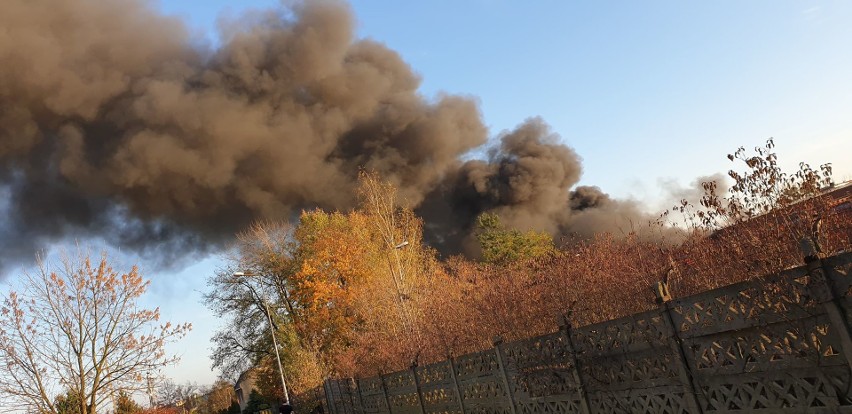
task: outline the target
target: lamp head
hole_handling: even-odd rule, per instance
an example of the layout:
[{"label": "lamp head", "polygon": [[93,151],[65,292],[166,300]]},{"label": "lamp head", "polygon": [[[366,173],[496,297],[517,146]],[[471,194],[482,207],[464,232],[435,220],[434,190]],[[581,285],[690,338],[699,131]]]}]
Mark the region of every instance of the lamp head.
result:
[{"label": "lamp head", "polygon": [[399,244],[394,247],[396,249],[400,249],[408,245],[410,243],[407,241],[403,241],[403,242]]}]

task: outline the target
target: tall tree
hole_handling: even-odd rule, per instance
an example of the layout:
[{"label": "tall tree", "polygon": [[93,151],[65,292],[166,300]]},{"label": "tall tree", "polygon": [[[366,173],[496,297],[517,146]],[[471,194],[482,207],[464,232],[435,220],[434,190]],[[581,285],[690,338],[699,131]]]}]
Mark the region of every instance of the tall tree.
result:
[{"label": "tall tree", "polygon": [[159,369],[176,362],[177,357],[166,354],[165,345],[183,336],[192,327],[188,324],[159,323],[159,309],[144,309],[137,302],[149,285],[135,266],[125,272],[113,269],[105,255],[93,262],[86,254],[80,253],[75,256],[66,256],[54,270],[49,263],[41,262],[36,271],[24,273],[20,283],[20,291],[13,290],[3,298],[0,310],[0,390],[16,409],[32,412],[56,414],[61,412],[53,397],[61,390],[75,396],[79,414],[94,414],[109,397],[111,389],[119,389],[131,392],[144,389],[146,375],[156,376]]},{"label": "tall tree", "polygon": [[[266,363],[270,358],[275,359],[271,332],[275,332],[287,378],[313,370],[299,366],[300,358],[293,358],[294,354],[305,355],[300,332],[301,305],[295,298],[294,291],[296,287],[292,276],[299,264],[295,258],[297,245],[294,239],[294,227],[285,222],[259,222],[236,235],[236,239],[226,254],[226,265],[208,280],[209,291],[205,295],[206,302],[218,317],[227,318],[227,322],[213,337],[214,348],[213,357],[214,367],[219,369],[224,377],[235,378],[248,369]],[[271,330],[267,319],[267,310],[277,329]]]},{"label": "tall tree", "polygon": [[[440,272],[435,251],[424,244],[423,237],[423,221],[406,205],[407,200],[401,198],[395,186],[374,172],[362,171],[359,176],[359,205],[357,212],[366,218],[363,228],[371,235],[374,259],[371,271],[372,277],[366,280],[364,291],[370,294],[359,296],[365,334],[359,336],[358,345],[352,348],[357,356],[359,347],[370,351],[355,357],[362,360],[372,358],[381,354],[395,366],[406,366],[417,362],[423,351],[421,347],[423,340],[420,327],[421,316],[418,301],[427,300],[430,293],[428,282],[435,274]],[[379,342],[396,344],[390,349],[386,346],[377,346]]]}]

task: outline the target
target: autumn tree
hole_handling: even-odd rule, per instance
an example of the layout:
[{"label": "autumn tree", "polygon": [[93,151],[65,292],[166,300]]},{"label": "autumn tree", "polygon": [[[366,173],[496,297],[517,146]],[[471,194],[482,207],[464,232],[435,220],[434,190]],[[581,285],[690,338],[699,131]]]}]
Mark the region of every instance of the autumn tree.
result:
[{"label": "autumn tree", "polygon": [[264,393],[277,386],[277,369],[272,362],[272,343],[258,298],[267,302],[276,327],[275,334],[288,383],[295,391],[313,388],[326,376],[349,373],[363,361],[385,359],[406,367],[417,356],[419,305],[429,275],[439,269],[434,251],[425,246],[422,239],[422,222],[410,209],[402,207],[394,187],[374,174],[363,173],[360,180],[358,208],[347,212],[303,211],[297,224],[261,222],[240,233],[227,256],[227,264],[211,278],[207,301],[217,314],[229,318],[229,324],[215,335],[214,362],[229,376],[234,377],[251,366],[258,368],[258,383]]},{"label": "autumn tree", "polygon": [[350,343],[353,330],[358,322],[353,302],[359,284],[371,276],[370,255],[370,235],[363,230],[365,218],[359,214],[327,213],[317,209],[301,215],[295,238],[299,244],[298,255],[299,266],[293,277],[296,288],[293,293],[302,314],[299,329],[304,340],[323,357],[323,366],[330,367],[330,359]]},{"label": "autumn tree", "polygon": [[421,323],[424,316],[422,303],[428,301],[433,293],[430,287],[432,278],[442,272],[435,250],[426,245],[423,239],[423,222],[410,207],[408,201],[401,198],[395,186],[374,172],[362,171],[359,176],[358,198],[359,204],[355,212],[364,217],[363,230],[371,235],[371,276],[365,279],[361,288],[364,293],[357,295],[356,306],[363,316],[362,333],[357,336],[357,345],[351,347],[345,361],[341,361],[341,366],[348,364],[347,372],[364,367],[383,370],[400,368],[421,362],[426,351],[423,346],[425,341]]},{"label": "autumn tree", "polygon": [[[761,216],[765,216],[772,212],[772,224],[778,224],[777,228],[786,231],[793,230],[781,225],[783,221],[789,221],[793,212],[816,213],[808,210],[809,205],[801,203],[818,197],[827,188],[832,185],[832,168],[830,164],[824,164],[815,169],[805,163],[800,163],[798,170],[791,173],[786,172],[781,168],[775,148],[774,140],[769,139],[764,146],[755,147],[752,153],[741,147],[727,157],[732,162],[742,164],[745,168],[739,171],[732,169],[727,174],[735,182],[726,193],[720,193],[718,189],[719,183],[713,181],[701,182],[703,193],[697,207],[689,200],[683,200],[671,210],[682,214],[682,218],[688,228],[712,231],[741,224]],[[800,217],[804,223],[813,217]]]},{"label": "autumn tree", "polygon": [[[782,169],[771,138],[764,146],[755,147],[752,152],[741,147],[727,157],[736,166],[727,173],[734,183],[728,191],[719,191],[719,182],[702,182],[703,194],[697,206],[684,199],[669,212],[681,216],[693,236],[672,249],[674,288],[683,285],[682,293],[686,294],[781,270],[801,263],[800,242],[805,239],[815,240],[817,248],[827,253],[847,249],[852,241],[852,221],[847,213],[836,210],[841,201],[825,194],[832,186],[832,167],[828,163],[815,168],[800,162],[796,171],[788,172]],[[700,284],[685,278],[697,278],[708,282]]]},{"label": "autumn tree", "polygon": [[[176,325],[160,322],[159,310],[140,307],[138,301],[149,285],[135,266],[126,271],[113,268],[105,254],[93,261],[84,253],[74,256],[68,256],[55,266],[51,263],[41,262],[34,272],[24,272],[17,286],[2,298],[0,313],[0,392],[14,405],[7,408],[23,411],[56,414],[70,410],[76,414],[95,414],[110,397],[112,390],[139,391],[145,389],[145,376],[157,376],[160,369],[177,361],[177,357],[168,355],[164,345],[180,338],[192,327],[188,324]],[[59,394],[69,396],[61,401],[55,398]],[[76,405],[76,410],[66,406],[67,402]]]}]

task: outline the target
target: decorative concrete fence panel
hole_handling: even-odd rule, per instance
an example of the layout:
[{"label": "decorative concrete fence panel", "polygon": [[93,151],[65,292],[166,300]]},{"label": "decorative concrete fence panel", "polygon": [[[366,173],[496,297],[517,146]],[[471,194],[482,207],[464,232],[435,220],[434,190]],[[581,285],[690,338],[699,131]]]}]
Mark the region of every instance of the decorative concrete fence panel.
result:
[{"label": "decorative concrete fence panel", "polygon": [[658,305],[654,310],[606,322],[575,328],[565,323],[553,334],[506,343],[496,338],[493,348],[436,363],[371,378],[327,380],[322,390],[327,412],[334,414],[364,413],[437,414],[495,413],[504,414],[559,413],[825,413],[852,412],[852,334],[852,252],[821,259],[808,257],[804,266],[682,298],[672,299],[665,284],[656,286]]}]

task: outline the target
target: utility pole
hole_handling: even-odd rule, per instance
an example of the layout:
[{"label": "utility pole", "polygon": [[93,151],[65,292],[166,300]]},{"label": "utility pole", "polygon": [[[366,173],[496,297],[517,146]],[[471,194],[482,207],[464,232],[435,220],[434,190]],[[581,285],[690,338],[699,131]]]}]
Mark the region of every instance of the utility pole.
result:
[{"label": "utility pole", "polygon": [[154,398],[153,385],[152,378],[149,373],[146,374],[147,384],[147,392],[149,399],[149,408],[154,408],[155,402],[154,403]]}]

